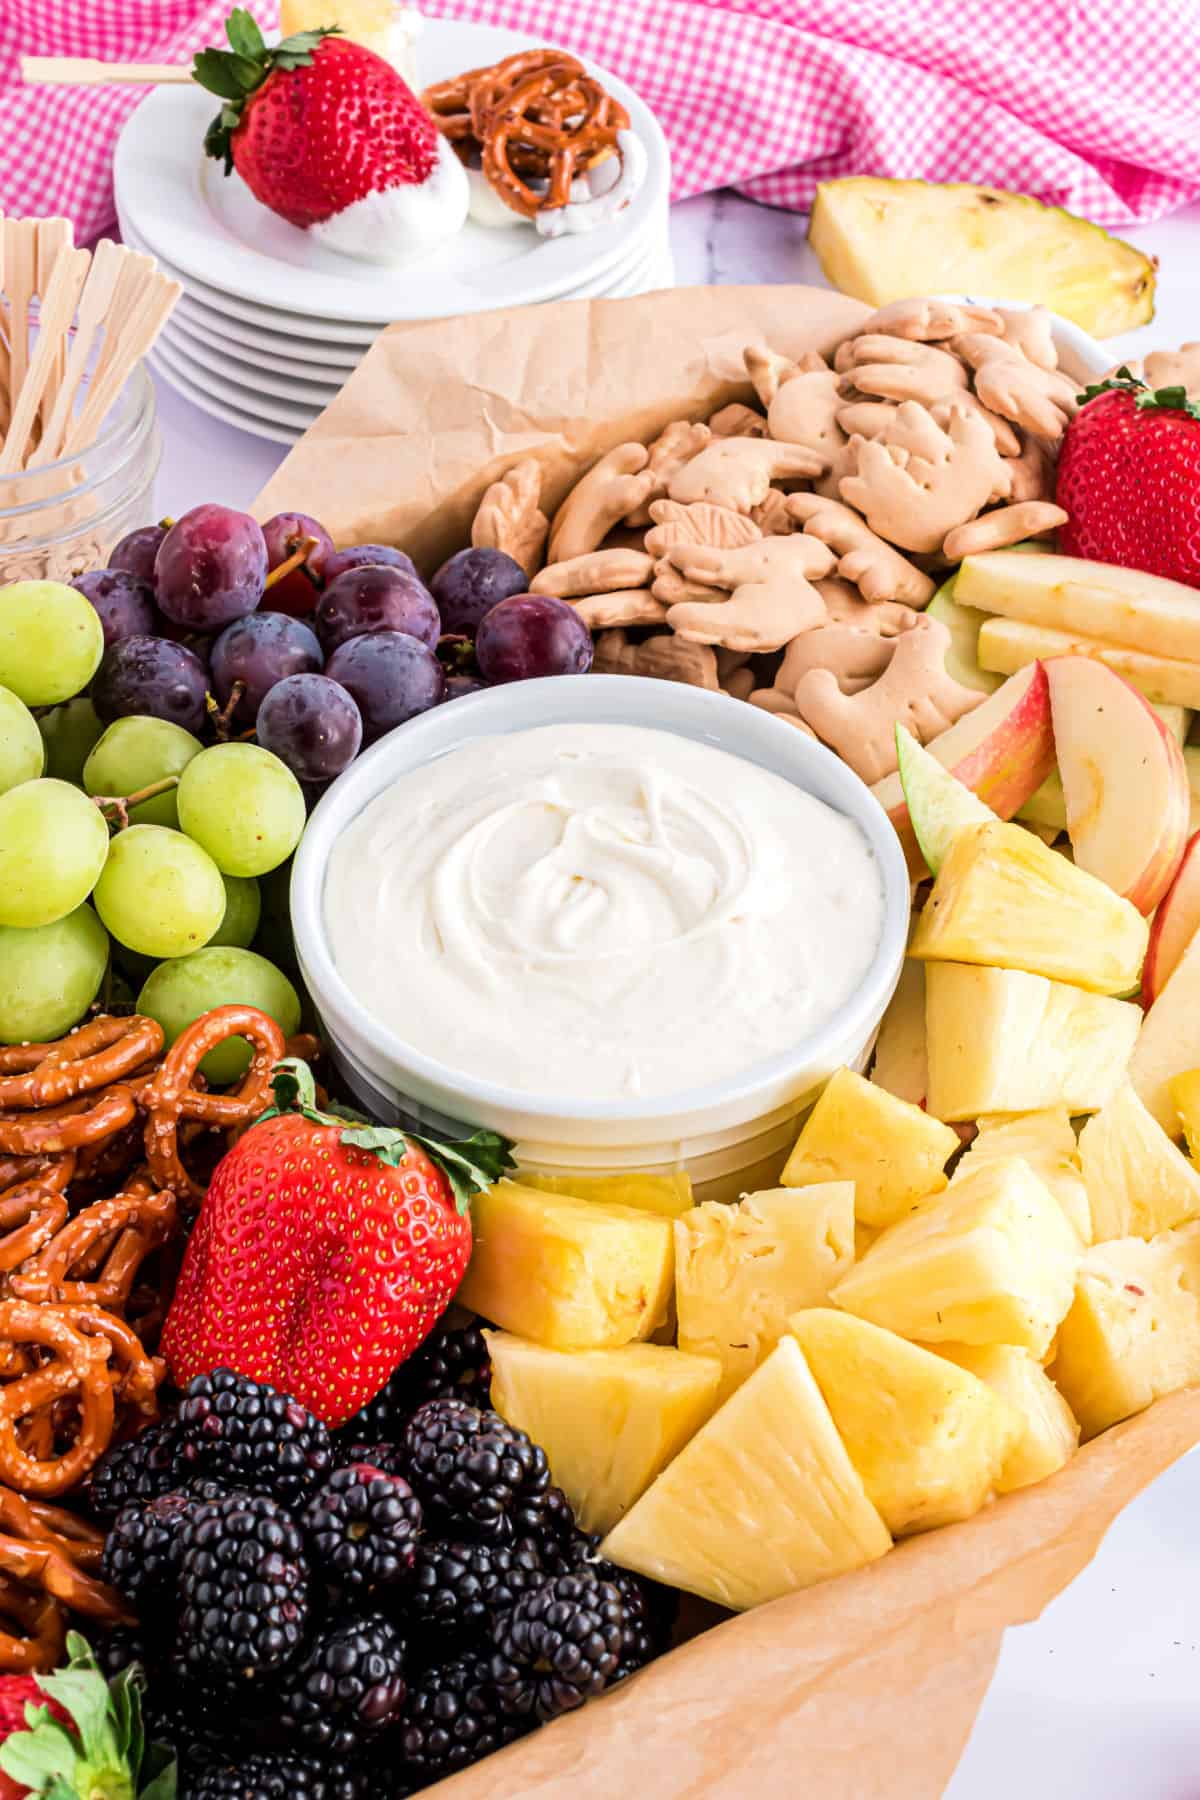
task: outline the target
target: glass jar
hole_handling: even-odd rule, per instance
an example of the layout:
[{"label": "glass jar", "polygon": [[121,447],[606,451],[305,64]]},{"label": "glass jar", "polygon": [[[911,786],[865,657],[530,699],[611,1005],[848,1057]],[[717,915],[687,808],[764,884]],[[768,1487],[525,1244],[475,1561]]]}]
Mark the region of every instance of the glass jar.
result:
[{"label": "glass jar", "polygon": [[0,476],[0,583],[43,578],[68,580],[80,572],[103,565],[115,543],[131,529],[154,520],[153,491],[162,451],[153,383],[144,364],[137,365],[105,421],[100,435],[90,447],[44,466]]}]

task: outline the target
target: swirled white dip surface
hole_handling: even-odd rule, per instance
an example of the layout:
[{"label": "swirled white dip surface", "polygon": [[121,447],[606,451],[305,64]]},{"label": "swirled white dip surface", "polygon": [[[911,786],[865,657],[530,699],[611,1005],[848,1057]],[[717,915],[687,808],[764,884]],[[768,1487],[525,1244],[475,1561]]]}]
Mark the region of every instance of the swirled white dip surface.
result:
[{"label": "swirled white dip surface", "polygon": [[651,728],[582,723],[550,726],[469,742],[397,780],[367,806],[333,846],[324,891],[325,923],[335,966],[362,1005],[412,1047],[459,1073],[551,1099],[609,1101],[672,1094],[735,1075],[811,1035],[851,996],[871,963],[883,929],[882,873],[860,828],[786,780],[715,747]]}]

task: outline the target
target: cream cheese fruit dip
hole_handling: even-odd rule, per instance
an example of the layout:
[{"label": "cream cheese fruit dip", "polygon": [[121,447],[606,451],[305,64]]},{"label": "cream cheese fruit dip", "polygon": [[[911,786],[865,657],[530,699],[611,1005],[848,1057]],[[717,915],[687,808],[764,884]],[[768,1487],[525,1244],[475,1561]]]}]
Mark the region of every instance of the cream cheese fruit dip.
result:
[{"label": "cream cheese fruit dip", "polygon": [[612,724],[551,725],[469,742],[398,778],[366,807],[333,845],[324,885],[324,921],[334,964],[361,1005],[415,1050],[463,1075],[552,1099],[608,1102],[672,1094],[734,1076],[810,1037],[850,998],[876,956],[884,917],[882,870],[857,825],[781,777],[720,749],[661,730]]}]

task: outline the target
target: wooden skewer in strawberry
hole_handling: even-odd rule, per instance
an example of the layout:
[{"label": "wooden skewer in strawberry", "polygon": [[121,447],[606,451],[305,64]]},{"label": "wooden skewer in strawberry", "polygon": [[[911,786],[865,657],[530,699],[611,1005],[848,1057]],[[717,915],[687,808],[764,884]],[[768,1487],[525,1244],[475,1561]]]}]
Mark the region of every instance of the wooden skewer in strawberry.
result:
[{"label": "wooden skewer in strawberry", "polygon": [[470,1196],[513,1167],[508,1140],[487,1131],[452,1146],[318,1110],[312,1076],[305,1063],[290,1059],[276,1066],[276,1105],[251,1126],[217,1167],[193,1231],[162,1337],[162,1349],[177,1385],[222,1365],[295,1397],[331,1427],[338,1427],[366,1404],[427,1335],[459,1287],[471,1250]]},{"label": "wooden skewer in strawberry", "polygon": [[224,163],[226,175],[236,170],[261,204],[340,254],[378,263],[405,261],[428,252],[463,227],[470,194],[465,171],[431,117],[391,64],[372,51],[339,35],[337,26],[298,33],[269,48],[250,13],[237,7],[225,25],[230,49],[206,49],[195,56],[194,80],[221,99],[222,107],[205,136],[206,153]]}]

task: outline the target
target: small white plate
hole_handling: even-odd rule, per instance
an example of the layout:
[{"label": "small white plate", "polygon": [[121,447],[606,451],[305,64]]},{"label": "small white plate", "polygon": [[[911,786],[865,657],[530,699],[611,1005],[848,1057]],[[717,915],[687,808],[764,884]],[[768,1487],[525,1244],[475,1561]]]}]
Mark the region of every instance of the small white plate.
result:
[{"label": "small white plate", "polygon": [[[654,232],[669,189],[669,152],[658,122],[637,95],[615,76],[592,64],[599,79],[624,104],[647,153],[648,171],[643,188],[617,218],[591,233],[544,240],[533,229],[492,230],[470,221],[456,237],[423,261],[402,267],[376,267],[336,255],[258,204],[237,174],[225,179],[218,163],[204,155],[201,142],[218,102],[195,85],[170,85],[154,90],[128,120],[116,146],[114,176],[119,212],[151,250],[166,257],[191,279],[220,283],[220,290],[247,302],[298,316],[360,325],[395,319],[437,317],[531,303],[566,294],[622,262],[647,231]],[[499,28],[431,19],[421,40],[422,80],[433,82],[535,45],[538,39]]]},{"label": "small white plate", "polygon": [[206,391],[196,387],[160,356],[161,340],[149,353],[147,359],[155,374],[201,410],[245,432],[290,447],[304,434],[302,429],[274,424],[258,416],[249,414],[216,398]]}]

